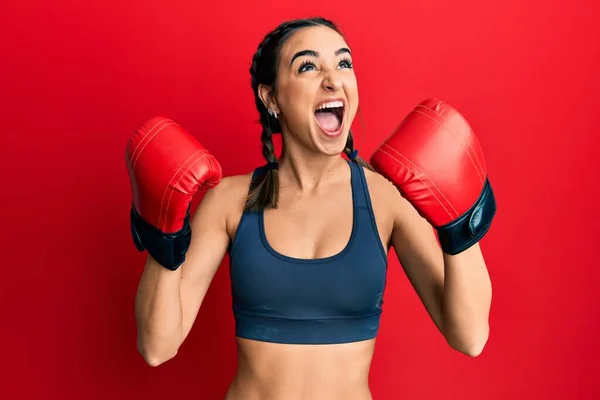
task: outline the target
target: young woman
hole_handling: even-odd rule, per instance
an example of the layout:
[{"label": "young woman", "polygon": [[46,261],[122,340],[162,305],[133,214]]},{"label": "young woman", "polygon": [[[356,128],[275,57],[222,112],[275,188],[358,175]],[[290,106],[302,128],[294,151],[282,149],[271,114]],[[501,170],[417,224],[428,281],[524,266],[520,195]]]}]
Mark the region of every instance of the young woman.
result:
[{"label": "young woman", "polygon": [[[133,234],[139,249],[150,252],[140,283],[136,303],[139,351],[150,365],[156,366],[174,357],[191,329],[209,285],[225,255],[229,252],[239,367],[226,396],[226,400],[371,399],[368,378],[378,328],[385,285],[388,249],[393,248],[434,323],[454,349],[474,357],[481,352],[487,339],[491,286],[478,241],[489,225],[492,206],[480,199],[469,220],[475,228],[484,215],[484,228],[461,244],[454,231],[440,239],[443,248],[455,248],[453,253],[441,250],[424,207],[410,203],[394,184],[374,170],[356,154],[350,128],[360,102],[350,47],[332,22],[317,18],[284,22],[265,37],[255,53],[251,69],[252,85],[261,122],[264,165],[246,175],[221,178],[221,170],[214,158],[171,120],[154,120],[141,128],[129,149],[129,166],[135,190],[132,217]],[[197,186],[208,190],[190,222],[189,200]],[[275,154],[271,135],[281,133],[283,146],[279,159]],[[162,152],[151,146],[159,140],[158,131],[172,135],[158,145]],[[169,153],[174,146],[182,150],[176,155]]]}]

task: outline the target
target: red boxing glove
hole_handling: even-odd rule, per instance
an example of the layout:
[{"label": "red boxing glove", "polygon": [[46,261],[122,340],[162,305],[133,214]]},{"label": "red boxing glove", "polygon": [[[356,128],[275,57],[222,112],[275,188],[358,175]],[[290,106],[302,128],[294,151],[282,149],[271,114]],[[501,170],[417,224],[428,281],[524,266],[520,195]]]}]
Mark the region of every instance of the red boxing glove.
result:
[{"label": "red boxing glove", "polygon": [[192,198],[199,189],[207,190],[216,186],[222,178],[221,166],[216,160],[194,137],[173,121],[164,117],[154,117],[138,128],[129,139],[126,148],[126,162],[132,190],[131,227],[134,243],[139,251],[147,250],[160,264],[170,270],[176,270],[183,262],[191,241],[190,210]]},{"label": "red boxing glove", "polygon": [[401,193],[414,207],[425,218],[436,228],[442,250],[450,255],[458,254],[475,244],[488,232],[496,211],[496,204],[492,189],[487,177],[486,164],[481,147],[468,122],[450,105],[435,99],[429,99],[417,105],[413,110],[400,124],[395,131],[375,152],[370,160],[373,167],[395,185]]}]

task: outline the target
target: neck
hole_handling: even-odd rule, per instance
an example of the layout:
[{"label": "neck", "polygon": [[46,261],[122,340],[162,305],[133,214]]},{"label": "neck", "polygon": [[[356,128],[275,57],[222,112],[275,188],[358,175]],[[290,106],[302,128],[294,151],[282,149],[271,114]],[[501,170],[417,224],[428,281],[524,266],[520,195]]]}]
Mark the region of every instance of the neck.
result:
[{"label": "neck", "polygon": [[311,191],[336,179],[344,169],[339,167],[345,166],[346,162],[339,154],[329,156],[321,154],[306,154],[305,152],[293,151],[283,151],[279,162],[279,174],[280,182],[286,185],[291,185],[296,187],[302,191]]}]

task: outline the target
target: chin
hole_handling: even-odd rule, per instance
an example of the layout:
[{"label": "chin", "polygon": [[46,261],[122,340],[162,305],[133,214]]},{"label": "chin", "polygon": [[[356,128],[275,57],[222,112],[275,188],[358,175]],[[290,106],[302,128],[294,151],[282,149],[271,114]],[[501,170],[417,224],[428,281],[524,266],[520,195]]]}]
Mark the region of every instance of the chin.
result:
[{"label": "chin", "polygon": [[334,136],[324,135],[318,126],[313,131],[313,143],[317,150],[324,155],[328,156],[332,156],[339,155],[343,152],[347,142],[348,134],[349,133],[347,129],[342,130],[340,133]]}]

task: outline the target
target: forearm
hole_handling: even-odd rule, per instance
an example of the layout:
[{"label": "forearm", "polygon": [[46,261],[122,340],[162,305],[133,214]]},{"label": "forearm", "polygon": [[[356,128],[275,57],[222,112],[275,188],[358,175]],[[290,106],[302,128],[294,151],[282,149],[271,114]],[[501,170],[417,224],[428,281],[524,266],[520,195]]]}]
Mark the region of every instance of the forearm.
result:
[{"label": "forearm", "polygon": [[149,260],[146,265],[139,284],[135,304],[135,311],[138,333],[137,345],[139,351],[150,365],[157,365],[173,357],[176,353],[182,341],[182,307],[180,291],[181,270],[171,271],[161,266],[153,260]]},{"label": "forearm", "polygon": [[449,344],[456,349],[470,355],[478,355],[482,350],[488,337],[489,327],[489,315],[492,291],[490,278],[479,245],[477,244],[455,256],[444,253],[444,291],[442,313],[444,334]]}]

